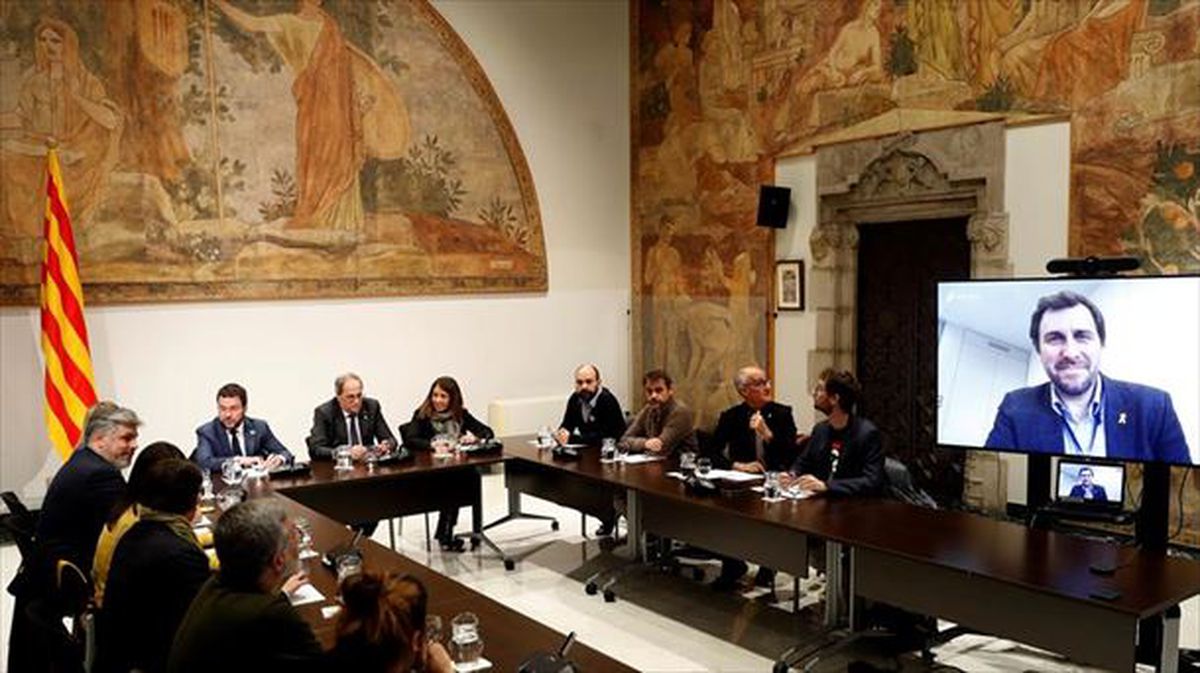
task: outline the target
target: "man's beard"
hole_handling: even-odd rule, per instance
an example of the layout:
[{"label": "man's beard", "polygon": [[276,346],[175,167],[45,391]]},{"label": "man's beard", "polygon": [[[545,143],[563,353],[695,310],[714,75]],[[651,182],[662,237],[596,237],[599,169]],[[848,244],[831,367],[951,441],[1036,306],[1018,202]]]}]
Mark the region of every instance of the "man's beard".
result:
[{"label": "man's beard", "polygon": [[593,397],[597,394],[596,390],[583,389],[578,392],[579,396],[582,400],[586,402],[590,402]]}]

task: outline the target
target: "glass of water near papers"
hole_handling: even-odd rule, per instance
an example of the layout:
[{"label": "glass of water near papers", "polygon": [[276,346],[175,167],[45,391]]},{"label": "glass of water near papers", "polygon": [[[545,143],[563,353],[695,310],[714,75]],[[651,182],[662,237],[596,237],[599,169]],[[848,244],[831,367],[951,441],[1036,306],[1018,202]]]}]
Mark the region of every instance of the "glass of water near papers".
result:
[{"label": "glass of water near papers", "polygon": [[602,440],[600,457],[602,463],[610,463],[614,462],[617,451],[617,442],[615,438],[608,437]]},{"label": "glass of water near papers", "polygon": [[484,645],[481,633],[479,619],[473,612],[463,612],[454,617],[451,622],[451,656],[455,663],[469,666],[475,664],[482,656]]},{"label": "glass of water near papers", "polygon": [[353,469],[351,450],[349,444],[336,447],[334,454],[335,458],[335,471],[348,471]]},{"label": "glass of water near papers", "polygon": [[763,487],[763,498],[766,500],[777,500],[780,496],[780,474],[776,471],[769,471],[765,473]]},{"label": "glass of water near papers", "polygon": [[712,469],[712,462],[711,458],[705,457],[698,457],[695,462],[695,472],[698,477],[703,478],[707,478]]}]

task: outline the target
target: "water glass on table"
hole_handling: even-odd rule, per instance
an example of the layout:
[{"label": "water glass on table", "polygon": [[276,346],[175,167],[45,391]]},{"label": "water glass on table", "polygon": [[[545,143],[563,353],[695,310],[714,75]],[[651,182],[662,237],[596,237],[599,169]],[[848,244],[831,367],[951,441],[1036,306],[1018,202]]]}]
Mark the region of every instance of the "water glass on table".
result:
[{"label": "water glass on table", "polygon": [[226,459],[221,465],[222,477],[226,486],[238,486],[242,483],[244,476],[244,470],[242,465],[237,458]]},{"label": "water glass on table", "polygon": [[353,469],[351,449],[350,445],[340,445],[334,450],[335,464],[335,471],[348,471]]},{"label": "water glass on table", "polygon": [[610,463],[614,462],[617,449],[617,442],[615,438],[607,437],[602,440],[600,457],[602,463]]},{"label": "water glass on table", "polygon": [[712,462],[711,458],[705,457],[698,457],[695,462],[695,472],[698,477],[703,478],[707,478],[712,468]]},{"label": "water glass on table", "polygon": [[299,551],[302,558],[307,556],[307,552],[312,552],[313,534],[311,524],[305,517],[296,517],[294,523],[299,539]]},{"label": "water glass on table", "polygon": [[680,463],[679,467],[681,472],[686,476],[695,470],[696,466],[696,453],[691,451],[685,451],[680,453]]},{"label": "water glass on table", "polygon": [[439,460],[446,460],[450,458],[457,441],[454,437],[448,434],[440,434],[431,439],[431,446],[435,458]]},{"label": "water glass on table", "polygon": [[352,576],[361,574],[363,567],[362,557],[356,553],[347,553],[339,557],[337,564],[337,576],[339,585],[347,578]]},{"label": "water glass on table", "polygon": [[763,489],[764,499],[768,499],[773,500],[779,497],[780,493],[780,473],[776,471],[767,471],[764,476],[764,480]]},{"label": "water glass on table", "polygon": [[482,655],[484,644],[481,634],[478,616],[470,612],[464,612],[454,617],[451,623],[451,657],[456,663],[467,664],[474,664]]},{"label": "water glass on table", "polygon": [[443,622],[440,615],[427,615],[425,621],[425,629],[424,633],[427,646],[436,643],[440,644],[444,638],[443,627]]},{"label": "water glass on table", "polygon": [[543,425],[537,430],[536,440],[536,444],[539,449],[544,449],[552,447],[554,445],[552,431],[547,425]]}]

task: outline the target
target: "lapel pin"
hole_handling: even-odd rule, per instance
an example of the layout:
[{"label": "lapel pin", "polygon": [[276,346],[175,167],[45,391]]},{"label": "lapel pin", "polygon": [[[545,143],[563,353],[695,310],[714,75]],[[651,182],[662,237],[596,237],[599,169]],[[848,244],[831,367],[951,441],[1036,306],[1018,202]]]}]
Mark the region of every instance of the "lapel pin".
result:
[{"label": "lapel pin", "polygon": [[1127,412],[1123,411],[1118,413],[1117,425],[1123,425],[1127,424],[1128,416]]}]

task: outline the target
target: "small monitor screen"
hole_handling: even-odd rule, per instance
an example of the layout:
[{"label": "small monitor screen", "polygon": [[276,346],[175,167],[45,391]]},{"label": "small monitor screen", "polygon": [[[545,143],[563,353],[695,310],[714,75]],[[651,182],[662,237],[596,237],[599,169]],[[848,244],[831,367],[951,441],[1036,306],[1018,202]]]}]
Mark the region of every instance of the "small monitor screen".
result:
[{"label": "small monitor screen", "polygon": [[1058,461],[1057,499],[1064,502],[1075,503],[1089,503],[1113,505],[1122,503],[1123,499],[1125,472],[1124,465],[1115,465],[1093,464],[1063,460]]},{"label": "small monitor screen", "polygon": [[1200,276],[1157,276],[1153,277],[958,281],[938,283],[937,437],[940,445],[1073,456],[1080,458],[1200,465]]}]

